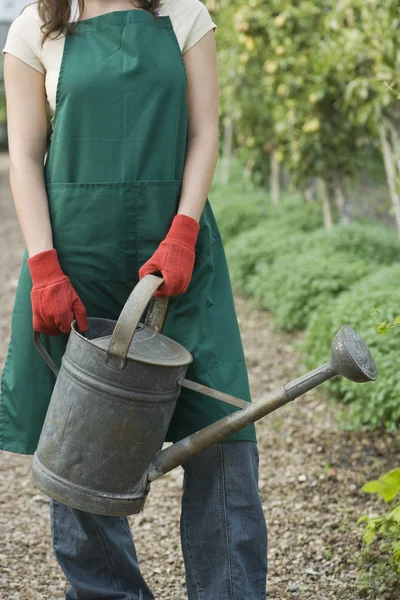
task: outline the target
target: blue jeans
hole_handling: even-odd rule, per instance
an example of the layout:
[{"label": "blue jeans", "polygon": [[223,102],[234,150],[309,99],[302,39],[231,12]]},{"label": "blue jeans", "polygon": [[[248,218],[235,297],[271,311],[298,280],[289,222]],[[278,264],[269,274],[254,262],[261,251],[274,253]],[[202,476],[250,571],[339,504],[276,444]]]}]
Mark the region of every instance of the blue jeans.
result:
[{"label": "blue jeans", "polygon": [[[185,463],[180,530],[189,600],[265,600],[267,572],[267,528],[258,491],[258,450],[255,441],[221,442]],[[141,574],[129,523],[126,517],[101,516],[77,510],[50,498],[51,530],[55,555],[70,585],[66,592],[66,600],[154,600],[154,596]]]}]

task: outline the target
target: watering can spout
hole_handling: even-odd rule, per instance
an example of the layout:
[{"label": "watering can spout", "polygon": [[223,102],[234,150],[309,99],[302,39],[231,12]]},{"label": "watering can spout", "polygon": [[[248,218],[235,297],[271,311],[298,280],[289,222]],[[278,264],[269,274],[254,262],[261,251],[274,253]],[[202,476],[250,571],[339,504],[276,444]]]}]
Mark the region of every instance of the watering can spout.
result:
[{"label": "watering can spout", "polygon": [[[178,466],[182,464],[195,455],[251,424],[335,376],[340,375],[352,381],[360,383],[377,380],[377,369],[373,358],[368,348],[359,335],[349,325],[343,325],[332,340],[330,361],[270,393],[253,403],[246,403],[246,407],[233,413],[222,419],[170,446],[157,454],[149,470],[149,482],[153,481]],[[201,386],[203,392],[223,400],[224,395],[228,402],[233,403],[231,397],[218,392],[217,394],[205,386]],[[188,382],[187,388],[193,386],[193,382]],[[238,406],[245,401],[238,399]],[[185,386],[185,379],[181,384]]]}]

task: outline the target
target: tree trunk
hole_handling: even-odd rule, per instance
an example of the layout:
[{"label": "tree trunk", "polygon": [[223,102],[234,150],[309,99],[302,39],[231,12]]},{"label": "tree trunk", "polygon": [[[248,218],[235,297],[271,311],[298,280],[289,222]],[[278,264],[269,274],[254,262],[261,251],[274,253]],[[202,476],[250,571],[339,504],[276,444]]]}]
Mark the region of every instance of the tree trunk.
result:
[{"label": "tree trunk", "polygon": [[386,127],[390,130],[392,145],[395,155],[395,164],[397,164],[397,170],[400,175],[400,136],[397,130],[395,125],[388,119],[386,119],[385,122]]},{"label": "tree trunk", "polygon": [[281,186],[284,190],[288,190],[289,189],[291,184],[291,180],[289,171],[285,165],[281,165],[281,176],[282,186]]},{"label": "tree trunk", "polygon": [[311,186],[304,189],[303,193],[304,199],[306,202],[310,203],[314,201],[314,195],[312,187]]},{"label": "tree trunk", "polygon": [[385,169],[391,197],[394,209],[395,218],[399,237],[400,237],[400,196],[398,190],[398,183],[400,176],[400,174],[396,167],[392,149],[388,137],[388,132],[383,124],[380,124],[379,131],[380,139],[384,160]]},{"label": "tree trunk", "polygon": [[333,190],[336,206],[338,210],[340,223],[344,225],[348,225],[351,221],[350,214],[350,206],[344,190],[342,182],[340,176],[337,174],[335,174],[332,182]]},{"label": "tree trunk", "polygon": [[229,174],[231,161],[232,157],[233,137],[233,123],[231,115],[227,115],[224,120],[223,147],[222,157],[221,162],[221,173],[220,177],[221,183],[227,184],[229,181]]},{"label": "tree trunk", "polygon": [[313,202],[317,199],[318,191],[318,182],[316,178],[312,177],[313,178],[308,178],[306,185],[302,190],[302,192],[305,202],[309,203]]},{"label": "tree trunk", "polygon": [[280,165],[279,161],[278,161],[275,156],[273,151],[270,156],[270,181],[271,197],[273,205],[278,205],[280,201]]},{"label": "tree trunk", "polygon": [[321,178],[319,178],[317,183],[318,187],[318,193],[322,199],[323,211],[324,223],[325,229],[330,230],[333,228],[333,222],[331,201],[325,180]]}]

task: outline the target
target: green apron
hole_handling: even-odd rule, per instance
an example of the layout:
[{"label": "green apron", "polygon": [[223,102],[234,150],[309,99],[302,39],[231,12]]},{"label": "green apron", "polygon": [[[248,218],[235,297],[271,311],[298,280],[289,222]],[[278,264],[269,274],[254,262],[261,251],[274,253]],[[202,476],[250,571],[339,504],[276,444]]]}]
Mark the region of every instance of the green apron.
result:
[{"label": "green apron", "polygon": [[[186,150],[187,120],[187,75],[181,51],[169,16],[156,17],[143,10],[130,9],[108,13],[79,22],[75,34],[66,37],[57,90],[54,129],[44,168],[54,242],[62,267],[85,306],[88,316],[117,319],[138,278],[138,270],[152,255],[166,235],[179,205]],[[251,402],[247,371],[223,246],[208,198],[201,218],[194,271],[190,285],[184,294],[172,298],[163,333],[181,343],[193,354],[194,360],[187,373],[188,378]],[[55,380],[33,343],[32,316],[30,294],[32,285],[25,250],[13,309],[11,338],[1,381],[0,414],[0,449],[23,454],[33,454],[36,450]],[[165,441],[175,441],[239,409],[183,388]],[[62,334],[58,336],[41,336],[44,345],[59,367],[69,336]],[[253,425],[232,436],[228,440],[256,440]]]}]

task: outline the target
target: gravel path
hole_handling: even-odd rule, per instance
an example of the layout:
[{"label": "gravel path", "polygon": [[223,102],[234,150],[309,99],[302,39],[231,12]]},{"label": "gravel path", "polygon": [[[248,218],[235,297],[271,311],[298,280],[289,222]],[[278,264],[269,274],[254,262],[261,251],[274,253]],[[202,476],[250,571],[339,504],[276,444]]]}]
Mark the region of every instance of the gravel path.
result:
[{"label": "gravel path", "polygon": [[[357,585],[355,560],[360,549],[360,530],[355,524],[357,517],[365,512],[380,509],[382,503],[359,491],[364,482],[400,464],[400,441],[392,436],[340,431],[335,423],[335,407],[320,390],[311,392],[257,424],[260,452],[260,490],[269,531],[269,597],[278,600],[308,600],[331,599],[356,600],[364,598]],[[67,584],[52,552],[47,498],[33,487],[29,479],[31,457],[0,451],[0,598],[6,600],[55,600],[62,597]],[[130,518],[144,573],[158,600],[182,600],[186,598],[178,526],[182,470],[178,469],[154,483],[144,512]],[[253,310],[245,300],[237,297],[237,310],[242,332],[254,398],[302,374],[304,369],[292,343],[298,336],[287,336],[275,329],[266,313]],[[0,311],[0,364],[4,364],[9,336],[10,320],[23,246],[9,190],[7,155],[0,155],[0,251],[4,258],[1,262]],[[368,599],[393,600],[400,598],[400,583],[397,591],[368,595]]]}]

